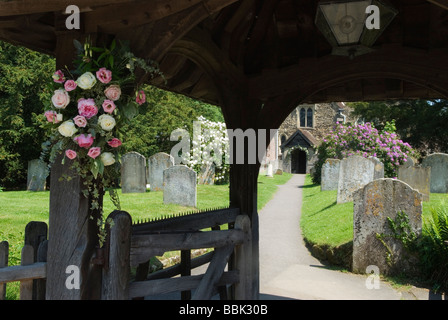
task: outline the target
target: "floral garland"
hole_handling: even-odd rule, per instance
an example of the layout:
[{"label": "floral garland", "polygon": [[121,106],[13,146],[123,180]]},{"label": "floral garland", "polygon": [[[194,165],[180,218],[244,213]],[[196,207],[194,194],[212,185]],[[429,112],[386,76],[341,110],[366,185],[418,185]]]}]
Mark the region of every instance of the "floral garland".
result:
[{"label": "floral garland", "polygon": [[[118,43],[114,40],[108,48],[93,47],[88,41],[83,45],[77,41],[74,42],[78,58],[73,62],[77,70],[57,70],[53,75],[53,80],[49,87],[53,94],[44,114],[47,120],[46,128],[50,134],[50,139],[43,144],[43,152],[42,159],[50,150],[50,166],[59,154],[64,153],[62,163],[70,161],[71,169],[83,179],[84,187],[83,192],[85,196],[91,199],[90,210],[100,210],[100,216],[98,220],[100,247],[104,242],[104,229],[105,223],[102,217],[102,194],[108,191],[115,206],[120,209],[119,199],[113,184],[120,172],[120,162],[122,141],[125,134],[122,130],[123,124],[128,123],[138,114],[138,107],[146,102],[145,92],[135,88],[135,76],[134,71],[136,67],[151,75],[160,74],[156,66],[134,56],[123,43]],[[65,176],[66,180],[72,178]]]}]

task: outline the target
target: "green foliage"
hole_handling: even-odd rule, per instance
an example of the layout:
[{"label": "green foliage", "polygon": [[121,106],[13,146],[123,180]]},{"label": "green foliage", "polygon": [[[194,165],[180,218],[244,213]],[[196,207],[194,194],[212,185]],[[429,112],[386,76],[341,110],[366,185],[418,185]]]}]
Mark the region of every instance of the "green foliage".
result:
[{"label": "green foliage", "polygon": [[448,152],[448,128],[446,124],[448,120],[448,100],[436,100],[432,101],[420,100],[410,100],[406,101],[363,102],[349,103],[347,104],[354,108],[354,113],[362,118],[366,121],[372,122],[380,130],[384,129],[388,122],[395,120],[396,131],[402,138],[420,152],[423,156],[435,152]]},{"label": "green foliage", "polygon": [[[396,177],[398,167],[408,160],[407,158],[416,156],[415,150],[408,144],[399,139],[398,135],[384,130],[380,131],[371,124],[367,123],[362,125],[337,124],[332,130],[324,139],[318,149],[318,160],[315,166],[315,173],[312,180],[316,183],[320,183],[321,176],[321,169],[326,160],[330,158],[341,159],[354,155],[358,155],[364,157],[377,157],[384,165],[384,169],[385,177]],[[394,123],[392,122],[387,124],[388,128],[394,130]]]},{"label": "green foliage", "polygon": [[223,117],[219,107],[203,103],[181,95],[165,91],[152,86],[145,87],[147,102],[147,106],[142,107],[138,116],[134,119],[130,125],[126,125],[123,129],[127,134],[127,138],[123,141],[123,145],[126,151],[136,151],[147,157],[159,152],[165,152],[169,153],[172,147],[178,143],[178,141],[170,141],[171,132],[179,128],[186,129],[192,138],[193,122],[197,120],[198,116],[202,115],[209,120],[214,121],[223,121]]},{"label": "green foliage", "polygon": [[409,216],[404,212],[400,210],[394,220],[387,216],[388,223],[391,233],[387,234],[384,233],[376,235],[377,239],[383,244],[386,249],[386,260],[388,264],[392,266],[393,262],[393,251],[386,242],[389,237],[398,241],[402,244],[404,249],[411,253],[415,253],[417,248],[417,237],[416,233],[412,231],[409,221]]},{"label": "green foliage", "polygon": [[6,189],[22,187],[26,185],[27,164],[29,160],[39,158],[40,152],[40,144],[46,139],[41,126],[45,123],[41,115],[42,111],[42,102],[51,98],[51,93],[45,86],[46,81],[51,77],[55,67],[54,59],[46,55],[35,52],[0,41],[0,184]]},{"label": "green foliage", "polygon": [[448,208],[446,202],[442,202],[440,205],[431,207],[429,210],[429,214],[424,217],[423,223],[422,238],[419,244],[420,257],[422,264],[422,268],[426,276],[433,281],[439,286],[445,290],[448,290]]}]

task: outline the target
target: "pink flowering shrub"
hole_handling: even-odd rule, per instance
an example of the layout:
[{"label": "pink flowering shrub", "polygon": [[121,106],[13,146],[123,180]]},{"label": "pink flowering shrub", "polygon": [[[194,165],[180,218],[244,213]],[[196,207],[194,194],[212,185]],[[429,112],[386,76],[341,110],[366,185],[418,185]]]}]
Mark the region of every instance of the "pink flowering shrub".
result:
[{"label": "pink flowering shrub", "polygon": [[365,157],[377,157],[384,165],[385,177],[393,178],[397,176],[397,167],[407,162],[409,157],[416,157],[418,153],[407,143],[402,141],[397,134],[385,131],[380,132],[369,123],[361,125],[346,125],[338,123],[328,135],[324,138],[322,143],[318,149],[318,160],[315,166],[315,172],[313,178],[314,183],[320,183],[321,169],[326,160],[330,158],[341,159],[354,155],[359,155]]}]

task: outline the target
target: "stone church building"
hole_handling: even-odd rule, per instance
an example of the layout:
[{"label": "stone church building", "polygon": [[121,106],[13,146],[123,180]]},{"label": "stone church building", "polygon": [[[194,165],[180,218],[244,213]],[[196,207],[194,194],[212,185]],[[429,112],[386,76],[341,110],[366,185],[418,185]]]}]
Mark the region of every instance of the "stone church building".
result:
[{"label": "stone church building", "polygon": [[307,104],[299,105],[285,120],[279,128],[268,147],[265,159],[262,163],[260,174],[267,174],[270,168],[274,173],[278,169],[291,173],[309,173],[315,161],[315,150],[323,139],[331,130],[337,122],[342,123],[350,122],[354,123],[358,120],[351,116],[353,110],[342,102],[333,103],[313,104]]}]

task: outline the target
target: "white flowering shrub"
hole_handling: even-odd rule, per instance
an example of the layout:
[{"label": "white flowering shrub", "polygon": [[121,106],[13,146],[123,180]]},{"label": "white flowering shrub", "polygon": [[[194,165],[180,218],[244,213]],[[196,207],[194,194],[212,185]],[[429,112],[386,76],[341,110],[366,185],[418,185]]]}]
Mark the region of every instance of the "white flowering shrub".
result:
[{"label": "white flowering shrub", "polygon": [[225,123],[221,122],[214,122],[208,120],[201,115],[194,123],[192,147],[191,152],[183,155],[184,161],[182,162],[197,172],[198,176],[203,166],[210,166],[214,164],[215,168],[214,184],[224,184],[229,182],[229,173],[230,169],[229,160],[229,140]]}]

